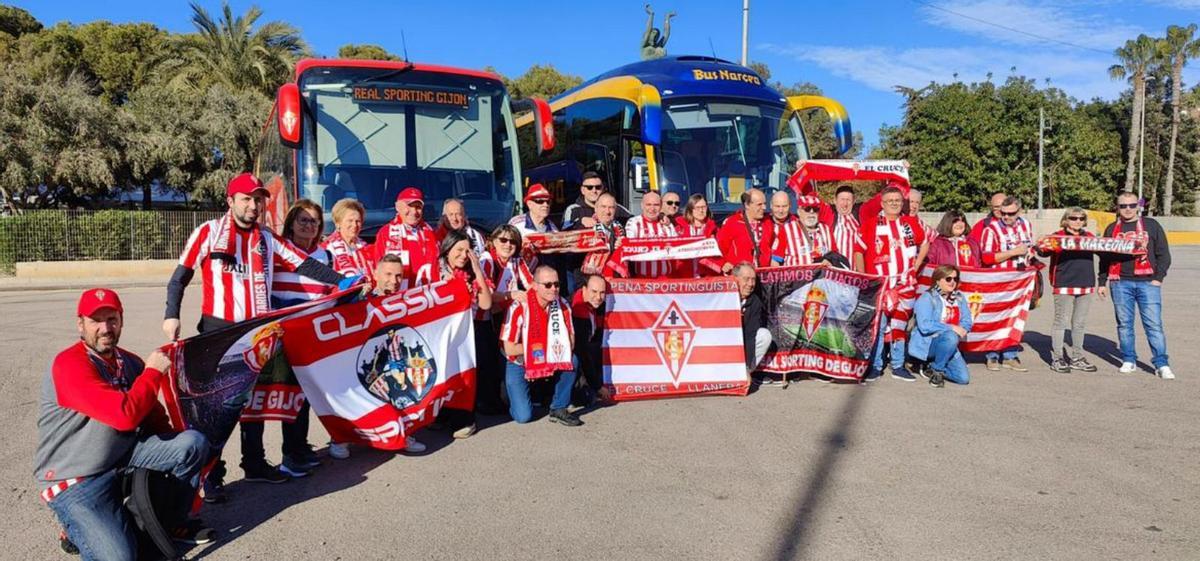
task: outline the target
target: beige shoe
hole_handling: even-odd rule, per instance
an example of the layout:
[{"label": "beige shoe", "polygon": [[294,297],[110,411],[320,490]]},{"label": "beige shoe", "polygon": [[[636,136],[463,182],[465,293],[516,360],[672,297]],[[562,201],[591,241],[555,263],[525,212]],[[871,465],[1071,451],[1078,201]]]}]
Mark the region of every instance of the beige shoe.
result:
[{"label": "beige shoe", "polygon": [[1001,363],[1003,367],[1018,372],[1028,372],[1028,368],[1024,367],[1021,363],[1019,358],[1015,358],[1011,359],[1005,360]]},{"label": "beige shoe", "polygon": [[456,439],[463,439],[468,438],[476,432],[477,428],[475,422],[469,425],[456,430],[451,435]]}]

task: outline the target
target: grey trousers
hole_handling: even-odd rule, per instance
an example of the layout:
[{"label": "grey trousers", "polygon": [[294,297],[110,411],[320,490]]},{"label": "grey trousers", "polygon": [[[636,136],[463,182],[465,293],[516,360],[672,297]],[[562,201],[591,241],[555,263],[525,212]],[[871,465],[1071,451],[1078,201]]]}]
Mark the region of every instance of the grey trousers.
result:
[{"label": "grey trousers", "polygon": [[1070,350],[1068,360],[1075,360],[1083,357],[1083,345],[1085,334],[1085,326],[1092,294],[1078,295],[1070,295],[1054,294],[1053,298],[1054,308],[1054,317],[1051,336],[1052,342],[1052,359],[1056,360],[1063,357],[1064,335],[1069,323],[1072,344]]}]

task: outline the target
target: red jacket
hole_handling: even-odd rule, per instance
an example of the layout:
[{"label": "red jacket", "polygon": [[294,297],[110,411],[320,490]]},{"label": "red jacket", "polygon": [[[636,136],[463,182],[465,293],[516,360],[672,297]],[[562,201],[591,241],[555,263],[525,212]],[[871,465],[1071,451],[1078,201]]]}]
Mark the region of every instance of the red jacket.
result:
[{"label": "red jacket", "polygon": [[770,220],[766,217],[755,226],[759,240],[756,260],[753,240],[745,216],[746,211],[742,210],[726,218],[717,234],[717,239],[722,255],[722,267],[727,263],[735,266],[743,262],[750,262],[759,267],[766,267],[770,265],[774,236],[774,228],[770,227]]}]

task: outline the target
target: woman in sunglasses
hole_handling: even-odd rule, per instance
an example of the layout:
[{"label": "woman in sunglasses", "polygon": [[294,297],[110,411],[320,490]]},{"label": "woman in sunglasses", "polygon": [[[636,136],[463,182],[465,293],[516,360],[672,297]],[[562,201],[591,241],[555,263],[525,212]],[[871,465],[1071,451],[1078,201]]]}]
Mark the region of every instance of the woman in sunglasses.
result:
[{"label": "woman in sunglasses", "polygon": [[[471,237],[459,230],[448,230],[439,245],[439,266],[440,278],[444,280],[455,279],[465,282],[471,295],[472,307],[476,314],[475,333],[476,355],[480,355],[487,342],[480,339],[494,339],[494,335],[483,332],[478,313],[490,310],[493,304],[491,286],[483,272],[478,257],[472,249]],[[476,429],[474,411],[466,411],[444,408],[441,416],[452,429],[454,438],[466,438],[473,435]]]},{"label": "woman in sunglasses", "polygon": [[[1084,358],[1083,351],[1086,319],[1096,282],[1095,253],[1084,251],[1055,251],[1043,248],[1043,244],[1039,243],[1038,254],[1050,257],[1050,270],[1049,277],[1052,290],[1055,313],[1051,332],[1052,350],[1050,368],[1056,372],[1065,373],[1075,370],[1094,373],[1098,369]],[[1070,207],[1064,214],[1060,222],[1060,229],[1051,236],[1095,236],[1086,230],[1087,214],[1081,207]],[[1064,358],[1064,335],[1069,321],[1072,343],[1068,355]]]},{"label": "woman in sunglasses", "polygon": [[969,236],[972,227],[962,212],[957,210],[952,210],[945,213],[936,228],[937,236],[932,239],[927,256],[926,263],[930,265],[954,265],[960,267],[981,267],[981,252],[977,241]]},{"label": "woman in sunglasses", "polygon": [[953,265],[940,265],[933,272],[931,288],[919,297],[914,306],[916,324],[911,334],[908,349],[910,355],[919,360],[928,361],[931,370],[930,385],[941,388],[946,380],[959,384],[969,384],[969,370],[958,347],[972,327],[973,317],[967,299],[958,289],[960,277],[959,269]]},{"label": "woman in sunglasses", "polygon": [[477,347],[477,411],[486,414],[498,414],[504,411],[501,399],[503,367],[498,337],[500,324],[512,303],[524,301],[527,292],[533,284],[533,277],[525,261],[519,258],[518,251],[522,244],[522,235],[516,227],[506,224],[498,227],[491,233],[487,250],[480,258],[481,270],[493,289],[491,310],[480,310],[476,317],[476,332],[483,344]]}]

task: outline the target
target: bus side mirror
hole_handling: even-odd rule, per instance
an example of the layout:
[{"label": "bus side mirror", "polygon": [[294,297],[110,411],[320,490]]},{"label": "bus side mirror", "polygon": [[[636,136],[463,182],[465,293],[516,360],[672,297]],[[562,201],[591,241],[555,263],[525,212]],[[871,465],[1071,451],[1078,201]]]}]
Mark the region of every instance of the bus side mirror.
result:
[{"label": "bus side mirror", "polygon": [[[531,112],[536,134],[537,149],[539,154],[543,154],[552,151],[556,144],[552,110],[545,100],[538,98],[528,98],[510,102],[510,109],[515,113],[527,111]],[[528,119],[527,115],[518,120],[518,126],[522,126],[521,120]]]},{"label": "bus side mirror", "polygon": [[300,147],[302,126],[300,97],[298,87],[295,83],[285,83],[278,89],[276,105],[276,117],[281,143],[289,148],[296,149]]},{"label": "bus side mirror", "polygon": [[820,109],[825,111],[830,118],[835,136],[838,141],[840,154],[846,154],[853,146],[853,137],[851,125],[846,109],[842,104],[832,99],[821,96],[809,95],[787,97],[789,111],[795,112],[813,109]]}]

